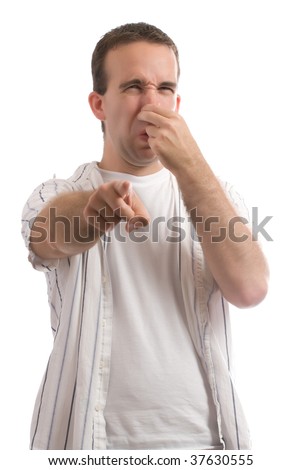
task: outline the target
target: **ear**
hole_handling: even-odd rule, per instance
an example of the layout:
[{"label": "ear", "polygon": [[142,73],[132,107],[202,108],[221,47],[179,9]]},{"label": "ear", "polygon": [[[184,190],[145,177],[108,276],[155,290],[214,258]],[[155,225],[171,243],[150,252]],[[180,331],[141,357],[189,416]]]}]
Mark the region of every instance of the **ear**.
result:
[{"label": "ear", "polygon": [[175,111],[178,112],[179,112],[180,104],[181,103],[181,99],[180,95],[177,95],[176,100],[176,106]]},{"label": "ear", "polygon": [[92,92],[91,92],[88,98],[89,103],[92,111],[96,118],[104,122],[105,118],[103,107],[103,99],[102,95],[98,94],[98,93],[94,91]]}]

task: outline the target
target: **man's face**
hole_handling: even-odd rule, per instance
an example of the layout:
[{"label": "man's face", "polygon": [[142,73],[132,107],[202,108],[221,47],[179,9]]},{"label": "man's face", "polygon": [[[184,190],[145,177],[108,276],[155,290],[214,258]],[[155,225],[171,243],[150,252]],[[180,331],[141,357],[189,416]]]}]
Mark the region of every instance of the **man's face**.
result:
[{"label": "man's face", "polygon": [[144,104],[155,104],[169,110],[178,111],[180,99],[177,94],[178,68],[176,58],[172,50],[168,46],[142,42],[136,42],[120,46],[116,49],[110,50],[106,58],[105,64],[108,81],[106,94],[102,96],[102,105],[105,118],[105,144],[104,159],[111,164],[112,170],[126,172],[133,167],[149,167],[157,163],[157,158],[153,153],[148,144],[148,137],[145,131],[147,123],[136,119]]}]

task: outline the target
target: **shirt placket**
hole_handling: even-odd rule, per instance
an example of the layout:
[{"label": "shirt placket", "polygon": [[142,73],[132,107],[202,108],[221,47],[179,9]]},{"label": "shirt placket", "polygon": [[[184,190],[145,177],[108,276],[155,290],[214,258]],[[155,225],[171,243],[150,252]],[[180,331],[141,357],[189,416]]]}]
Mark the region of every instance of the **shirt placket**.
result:
[{"label": "shirt placket", "polygon": [[112,316],[113,308],[111,283],[108,269],[106,265],[105,271],[101,279],[102,298],[101,307],[101,320],[100,324],[101,332],[101,345],[97,370],[97,380],[94,409],[93,430],[93,448],[97,450],[100,449],[106,449],[107,444],[106,429],[106,424],[104,416],[104,411],[108,392],[110,372],[111,358],[112,328]]}]

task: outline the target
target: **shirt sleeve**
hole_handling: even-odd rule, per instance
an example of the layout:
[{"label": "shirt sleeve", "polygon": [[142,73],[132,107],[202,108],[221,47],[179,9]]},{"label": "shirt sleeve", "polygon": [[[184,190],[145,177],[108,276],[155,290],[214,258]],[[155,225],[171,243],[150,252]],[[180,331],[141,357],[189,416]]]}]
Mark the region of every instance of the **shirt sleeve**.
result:
[{"label": "shirt sleeve", "polygon": [[[63,192],[69,192],[75,190],[72,184],[65,180],[57,179],[54,178],[43,183],[36,188],[28,199],[23,209],[22,216],[22,234],[24,241],[29,253],[28,258],[34,268],[35,269],[46,272],[55,269],[59,263],[59,259],[42,259],[33,252],[30,245],[30,241],[31,229],[34,221],[42,209],[44,205],[48,203],[59,194]],[[39,234],[41,238],[46,235],[42,230]]]}]

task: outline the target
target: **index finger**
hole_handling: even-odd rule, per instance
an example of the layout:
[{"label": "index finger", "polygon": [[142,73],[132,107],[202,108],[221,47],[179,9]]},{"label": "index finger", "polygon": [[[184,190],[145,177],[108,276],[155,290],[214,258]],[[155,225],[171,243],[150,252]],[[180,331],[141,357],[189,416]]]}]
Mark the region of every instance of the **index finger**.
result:
[{"label": "index finger", "polygon": [[159,105],[151,104],[146,104],[141,108],[141,112],[144,111],[149,111],[162,116],[162,117],[166,117],[168,118],[172,117],[173,114],[175,114],[175,111],[163,107]]},{"label": "index finger", "polygon": [[150,222],[150,216],[147,210],[142,202],[136,194],[137,193],[133,192],[132,205],[132,211],[133,209],[135,215],[130,219],[127,225],[128,232],[136,228],[147,226]]},{"label": "index finger", "polygon": [[134,216],[134,212],[132,208],[132,204],[133,194],[132,184],[128,181],[119,181],[113,181],[113,187],[115,194],[114,199],[111,199],[110,202],[111,207],[115,215],[116,215],[122,219],[129,219]]},{"label": "index finger", "polygon": [[145,105],[141,110],[137,117],[139,120],[147,122],[156,126],[157,127],[162,127],[165,121],[173,116],[174,112],[169,110],[164,109],[159,106],[153,105]]},{"label": "index finger", "polygon": [[143,227],[144,226],[148,225],[150,221],[150,216],[144,205],[132,188],[132,184],[127,181],[116,181],[114,184],[114,189],[118,196],[119,196],[115,202],[115,207],[111,206],[117,216],[128,221],[127,227],[130,232],[133,227],[133,221],[141,223]]}]

